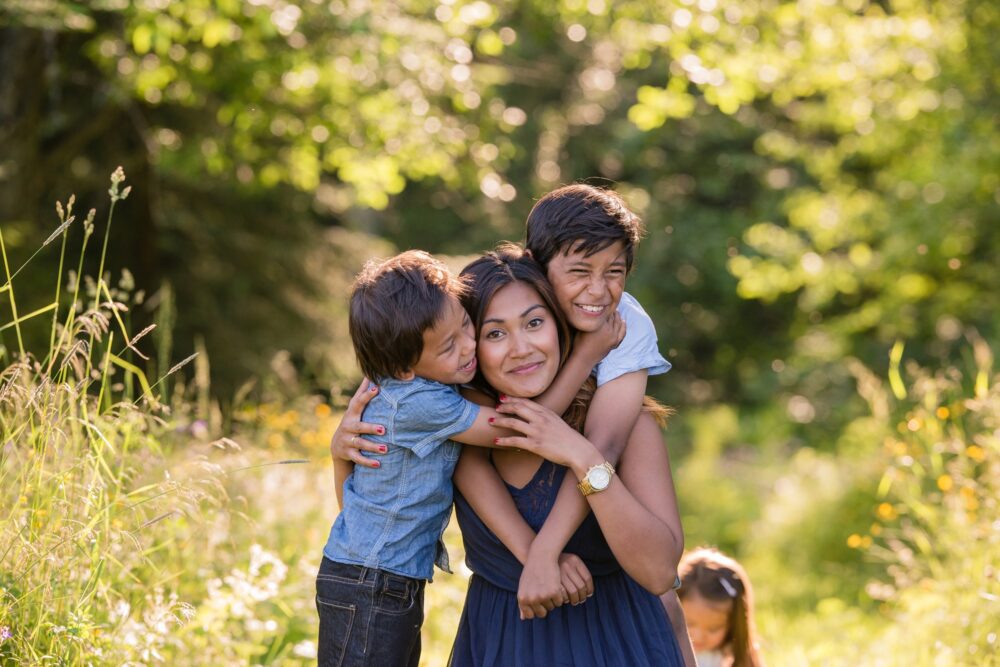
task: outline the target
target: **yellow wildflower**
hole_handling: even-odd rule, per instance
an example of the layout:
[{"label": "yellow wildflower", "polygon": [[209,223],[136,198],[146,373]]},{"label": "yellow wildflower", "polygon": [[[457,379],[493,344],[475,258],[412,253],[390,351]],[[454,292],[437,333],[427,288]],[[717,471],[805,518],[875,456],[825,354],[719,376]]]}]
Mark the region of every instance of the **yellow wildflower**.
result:
[{"label": "yellow wildflower", "polygon": [[941,406],[937,408],[935,413],[938,419],[942,420],[946,420],[950,415],[950,411],[947,407]]},{"label": "yellow wildflower", "polygon": [[977,462],[982,462],[985,458],[985,450],[981,447],[977,445],[971,445],[966,448],[966,455],[970,458]]},{"label": "yellow wildflower", "polygon": [[879,505],[877,509],[877,513],[880,518],[886,521],[894,520],[898,515],[895,507],[889,503],[884,502]]},{"label": "yellow wildflower", "polygon": [[947,474],[943,474],[937,478],[937,485],[940,490],[946,492],[953,488],[953,481],[951,477]]},{"label": "yellow wildflower", "polygon": [[862,539],[861,536],[855,533],[850,535],[847,539],[847,544],[850,548],[855,549],[860,547],[862,543]]}]

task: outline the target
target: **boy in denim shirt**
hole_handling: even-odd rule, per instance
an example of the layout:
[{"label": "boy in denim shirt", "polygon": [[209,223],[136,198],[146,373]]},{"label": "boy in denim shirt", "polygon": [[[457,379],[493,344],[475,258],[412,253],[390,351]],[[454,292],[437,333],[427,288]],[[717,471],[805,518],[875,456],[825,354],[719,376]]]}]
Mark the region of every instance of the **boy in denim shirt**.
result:
[{"label": "boy in denim shirt", "polygon": [[[338,486],[343,483],[341,510],[331,530],[317,578],[316,602],[320,620],[318,659],[320,665],[418,665],[424,588],[436,565],[448,571],[447,555],[440,538],[450,518],[453,488],[450,480],[459,455],[459,442],[490,447],[504,432],[488,424],[498,413],[463,399],[454,387],[471,381],[476,371],[476,332],[459,299],[464,287],[442,264],[423,251],[408,251],[382,263],[369,262],[356,279],[350,302],[350,334],[361,369],[377,389],[364,411],[365,421],[379,425],[374,438],[380,455],[372,467],[358,466],[352,473],[349,461],[334,459]],[[552,397],[553,405],[567,407],[583,378],[567,379],[565,395]],[[572,365],[584,371],[607,351],[594,356],[594,344]]]}]

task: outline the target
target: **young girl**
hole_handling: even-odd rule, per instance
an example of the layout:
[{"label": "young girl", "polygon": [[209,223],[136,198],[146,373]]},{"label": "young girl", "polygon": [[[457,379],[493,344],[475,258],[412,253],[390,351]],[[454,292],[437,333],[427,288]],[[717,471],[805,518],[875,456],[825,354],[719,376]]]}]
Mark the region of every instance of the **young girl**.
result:
[{"label": "young girl", "polygon": [[677,592],[681,600],[689,634],[696,656],[698,667],[762,667],[763,662],[758,652],[758,643],[753,615],[753,593],[747,574],[738,562],[714,549],[702,547],[687,553],[681,560],[678,568],[682,586]]}]

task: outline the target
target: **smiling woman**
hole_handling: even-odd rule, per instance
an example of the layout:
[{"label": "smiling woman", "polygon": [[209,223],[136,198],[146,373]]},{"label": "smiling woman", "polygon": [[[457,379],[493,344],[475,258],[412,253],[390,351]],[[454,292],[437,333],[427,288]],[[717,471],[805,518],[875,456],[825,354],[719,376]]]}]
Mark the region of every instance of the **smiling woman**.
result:
[{"label": "smiling woman", "polygon": [[[650,413],[643,413],[632,432],[616,473],[594,446],[556,414],[528,398],[540,397],[555,382],[568,347],[568,328],[555,293],[539,265],[516,246],[505,245],[471,263],[463,272],[470,287],[462,302],[475,320],[480,365],[474,382],[485,405],[500,397],[505,415],[494,422],[520,434],[497,439],[505,447],[494,450],[464,448],[454,475],[456,513],[465,543],[467,563],[473,573],[451,659],[451,665],[570,664],[584,666],[609,665],[682,665],[677,641],[657,597],[674,580],[673,557],[682,547],[681,529],[662,434]],[[582,479],[580,490],[587,497],[591,512],[573,536],[550,575],[558,597],[540,604],[526,603],[518,594],[523,565],[537,531],[547,519],[566,474]],[[608,289],[602,275],[622,252],[585,268],[589,284]],[[576,428],[583,427],[585,407],[565,416]]]}]

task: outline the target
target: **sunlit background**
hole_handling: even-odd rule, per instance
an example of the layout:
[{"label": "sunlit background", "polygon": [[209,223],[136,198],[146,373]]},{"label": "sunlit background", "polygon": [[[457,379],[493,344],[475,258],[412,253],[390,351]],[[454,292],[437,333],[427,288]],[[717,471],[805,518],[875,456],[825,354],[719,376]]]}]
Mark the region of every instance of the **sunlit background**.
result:
[{"label": "sunlit background", "polygon": [[[994,1],[741,0],[302,1],[258,0],[7,0],[0,9],[0,369],[0,660],[5,664],[245,664],[308,664],[316,652],[312,580],[336,507],[326,446],[359,376],[346,333],[346,294],[363,260],[419,246],[457,265],[501,239],[519,240],[532,201],[556,186],[582,179],[620,191],[649,228],[627,287],[651,314],[673,371],[650,381],[650,392],[678,409],[667,431],[688,545],[713,544],[741,558],[755,583],[764,656],[770,665],[1000,665],[1000,397],[992,358],[1000,339],[1000,7]],[[446,662],[465,591],[462,570],[429,587],[423,664]],[[462,542],[453,526],[449,537],[456,561]],[[126,181],[108,181],[120,164]]]}]

